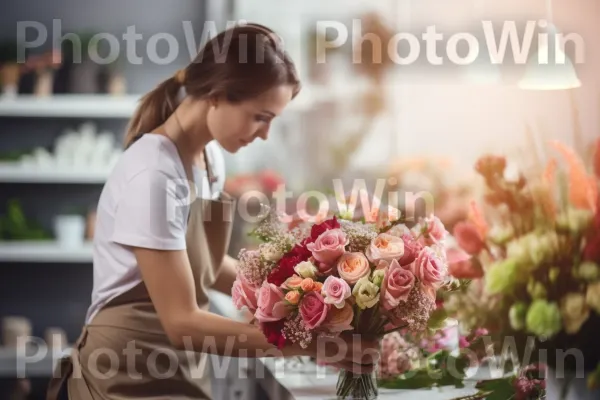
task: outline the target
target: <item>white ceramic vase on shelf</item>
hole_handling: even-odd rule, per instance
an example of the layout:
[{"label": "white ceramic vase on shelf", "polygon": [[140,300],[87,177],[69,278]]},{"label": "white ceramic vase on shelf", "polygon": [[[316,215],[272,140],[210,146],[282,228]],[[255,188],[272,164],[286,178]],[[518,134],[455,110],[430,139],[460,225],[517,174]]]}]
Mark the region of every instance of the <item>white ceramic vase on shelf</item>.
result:
[{"label": "white ceramic vase on shelf", "polygon": [[79,215],[60,215],[55,217],[54,226],[55,233],[57,240],[61,247],[70,248],[78,248],[82,246],[85,239],[86,222],[84,217]]}]

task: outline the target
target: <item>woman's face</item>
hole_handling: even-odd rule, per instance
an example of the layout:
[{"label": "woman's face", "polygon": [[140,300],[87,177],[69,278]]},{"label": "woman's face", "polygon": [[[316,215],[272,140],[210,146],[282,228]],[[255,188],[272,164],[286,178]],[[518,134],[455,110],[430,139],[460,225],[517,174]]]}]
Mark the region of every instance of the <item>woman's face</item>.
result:
[{"label": "woman's face", "polygon": [[272,120],[281,114],[286,105],[291,101],[293,93],[292,87],[288,85],[281,85],[273,88],[255,98],[236,104],[221,100],[215,102],[208,111],[207,120],[208,127],[214,139],[227,151],[231,153],[237,152],[240,148],[249,144],[257,138],[267,139]]}]

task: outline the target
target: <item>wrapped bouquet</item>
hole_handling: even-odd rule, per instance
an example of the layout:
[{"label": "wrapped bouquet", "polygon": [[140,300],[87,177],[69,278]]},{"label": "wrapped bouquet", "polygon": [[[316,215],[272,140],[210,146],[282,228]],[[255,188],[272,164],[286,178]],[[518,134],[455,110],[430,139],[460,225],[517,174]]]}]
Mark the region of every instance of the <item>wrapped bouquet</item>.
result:
[{"label": "wrapped bouquet", "polygon": [[[263,241],[257,250],[241,250],[239,257],[240,261],[237,279],[233,288],[233,298],[237,308],[248,307],[269,342],[281,348],[291,342],[306,348],[322,337],[336,337],[343,333],[354,333],[380,337],[395,330],[404,329],[416,332],[426,330],[432,314],[436,308],[436,294],[448,284],[446,252],[444,245],[447,232],[442,223],[434,216],[422,218],[409,228],[403,218],[381,213],[378,218],[358,221],[341,214],[329,215],[317,223],[302,223],[285,221],[278,213],[271,212],[252,233]],[[377,397],[378,390],[374,374],[356,375],[349,371],[340,371],[337,390],[338,398],[372,399]]]},{"label": "wrapped bouquet", "polygon": [[[585,370],[590,383],[596,383],[598,375],[589,374],[600,365],[600,349],[596,342],[600,329],[600,199],[598,195],[598,180],[600,176],[600,141],[598,141],[592,167],[587,167],[578,154],[560,142],[551,142],[553,149],[563,157],[564,164],[552,158],[542,173],[526,178],[523,174],[513,179],[508,179],[505,173],[507,161],[502,157],[488,156],[481,158],[475,168],[485,181],[487,191],[482,208],[474,206],[471,218],[458,224],[453,231],[459,248],[454,250],[464,254],[462,260],[450,266],[451,274],[462,279],[474,279],[466,290],[452,294],[444,306],[465,325],[474,327],[485,326],[503,349],[517,350],[522,366],[533,362],[537,354],[546,358],[550,374],[555,369],[564,376],[582,377]],[[533,347],[545,352],[532,352]]]}]

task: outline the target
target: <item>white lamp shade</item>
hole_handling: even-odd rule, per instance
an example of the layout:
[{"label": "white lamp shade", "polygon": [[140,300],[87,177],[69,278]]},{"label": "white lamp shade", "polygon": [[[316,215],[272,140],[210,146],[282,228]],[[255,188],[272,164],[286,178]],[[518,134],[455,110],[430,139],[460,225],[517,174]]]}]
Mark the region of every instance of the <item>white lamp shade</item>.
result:
[{"label": "white lamp shade", "polygon": [[[560,47],[556,45],[555,39],[558,31],[554,25],[550,24],[548,28],[549,38],[549,43],[541,46],[538,51],[529,57],[524,75],[518,84],[518,88],[529,90],[562,90],[580,87],[581,83],[572,62]],[[539,61],[543,59],[548,60],[545,65]]]}]

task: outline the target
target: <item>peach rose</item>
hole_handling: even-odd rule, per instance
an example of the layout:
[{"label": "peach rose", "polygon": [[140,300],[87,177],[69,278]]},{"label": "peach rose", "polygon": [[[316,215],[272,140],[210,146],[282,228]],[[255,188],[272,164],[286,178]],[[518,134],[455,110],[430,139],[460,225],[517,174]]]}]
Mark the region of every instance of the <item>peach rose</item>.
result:
[{"label": "peach rose", "polygon": [[326,318],[329,310],[331,306],[325,303],[323,298],[319,292],[311,291],[304,295],[300,303],[299,312],[307,329],[313,329],[321,325]]},{"label": "peach rose", "polygon": [[413,264],[411,264],[411,269],[416,278],[426,285],[433,285],[439,283],[444,279],[446,270],[445,266],[440,258],[436,256],[433,250],[428,247],[424,247]]},{"label": "peach rose", "polygon": [[252,285],[242,276],[238,275],[233,285],[232,292],[232,296],[233,302],[237,309],[241,310],[243,307],[247,307],[250,312],[254,313],[257,308],[257,290],[258,288]]},{"label": "peach rose", "polygon": [[326,319],[322,325],[322,327],[328,329],[330,332],[335,333],[342,332],[346,330],[353,330],[352,323],[354,317],[354,313],[353,308],[351,304],[346,302],[341,308],[332,307],[329,311]]},{"label": "peach rose", "polygon": [[366,248],[366,255],[369,260],[375,264],[377,264],[382,260],[390,262],[395,259],[400,259],[404,254],[404,242],[401,238],[385,233],[381,233],[371,241],[370,245]]},{"label": "peach rose", "polygon": [[285,304],[283,291],[275,285],[265,281],[259,290],[257,303],[258,307],[255,313],[256,319],[260,322],[271,322],[280,320],[284,318],[289,314],[290,310]]},{"label": "peach rose", "polygon": [[391,310],[397,307],[400,303],[400,301],[406,301],[414,286],[415,280],[413,273],[401,267],[398,261],[394,260],[389,266],[386,272],[381,288],[382,305],[384,309]]},{"label": "peach rose", "polygon": [[361,278],[370,275],[370,266],[366,257],[361,252],[354,252],[352,253],[344,253],[339,260],[337,266],[339,276],[349,284],[354,284]]},{"label": "peach rose", "polygon": [[285,300],[289,302],[289,303],[293,305],[297,305],[301,297],[299,292],[295,291],[289,291],[285,296]]},{"label": "peach rose", "polygon": [[305,292],[313,291],[315,286],[315,282],[310,278],[306,278],[302,280],[300,288]]},{"label": "peach rose", "polygon": [[282,286],[283,287],[287,289],[292,290],[299,289],[301,286],[303,279],[297,275],[292,276],[286,280]]},{"label": "peach rose", "polygon": [[343,253],[344,255],[345,247],[349,244],[349,240],[341,229],[330,229],[321,234],[314,242],[307,245],[307,249],[312,252],[312,254],[316,261],[326,264],[332,264],[336,262]]}]

